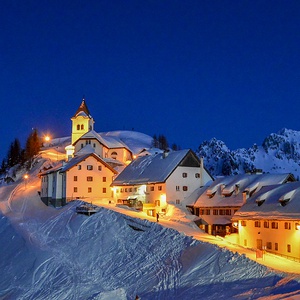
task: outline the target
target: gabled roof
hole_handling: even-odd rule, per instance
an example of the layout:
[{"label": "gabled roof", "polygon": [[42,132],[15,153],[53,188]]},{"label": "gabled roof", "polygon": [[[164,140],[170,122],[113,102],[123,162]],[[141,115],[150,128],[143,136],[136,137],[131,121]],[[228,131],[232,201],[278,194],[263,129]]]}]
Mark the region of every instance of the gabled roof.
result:
[{"label": "gabled roof", "polygon": [[77,117],[79,115],[87,116],[87,117],[91,118],[91,116],[87,106],[85,102],[85,99],[83,98],[81,103],[75,114],[74,114],[73,118]]},{"label": "gabled roof", "polygon": [[107,163],[100,157],[97,154],[93,153],[85,153],[81,155],[77,155],[73,158],[61,168],[60,172],[65,172],[69,170],[84,160],[91,156],[92,156],[97,160],[99,161],[108,168],[114,173],[116,174],[118,172],[115,170]]},{"label": "gabled roof", "polygon": [[116,137],[111,137],[103,136],[95,131],[96,130],[90,130],[90,131],[81,136],[79,139],[74,142],[74,145],[78,143],[81,140],[86,140],[95,139],[99,141],[102,145],[109,149],[125,148],[126,149],[131,152],[128,148],[121,140]]},{"label": "gabled roof", "polygon": [[191,150],[187,149],[187,150],[176,151],[170,152],[167,154],[163,153],[159,153],[155,155],[150,155],[139,157],[128,165],[117,177],[112,184],[113,186],[122,185],[146,184],[149,183],[161,183],[165,182],[172,173],[177,167],[181,165],[188,166],[200,166],[199,160],[195,154]]},{"label": "gabled roof", "polygon": [[238,212],[235,213],[233,219],[292,219],[300,220],[300,182],[292,182],[283,184],[264,187],[257,193],[248,199],[246,204],[240,208]]},{"label": "gabled roof", "polygon": [[234,206],[238,207],[242,206],[244,202],[243,193],[244,192],[250,193],[257,192],[263,187],[278,184],[282,184],[288,181],[295,181],[294,177],[288,173],[283,174],[243,174],[231,176],[222,177],[215,180],[211,185],[207,187],[205,191],[203,190],[197,201],[195,202],[194,206],[199,207],[223,207]]}]

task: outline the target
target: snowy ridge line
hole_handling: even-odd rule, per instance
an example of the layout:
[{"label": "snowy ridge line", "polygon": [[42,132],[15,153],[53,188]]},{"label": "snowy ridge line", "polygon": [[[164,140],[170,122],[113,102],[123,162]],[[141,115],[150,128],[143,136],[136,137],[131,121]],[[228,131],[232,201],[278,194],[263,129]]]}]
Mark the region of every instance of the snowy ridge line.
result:
[{"label": "snowy ridge line", "polygon": [[[132,219],[127,217],[123,217],[126,222],[127,222],[128,226],[135,230],[140,231],[146,231],[150,229],[151,229],[151,227],[150,225],[142,224],[142,222],[140,222],[136,221],[140,219]],[[148,222],[146,219],[144,222],[144,224],[146,220]]]}]

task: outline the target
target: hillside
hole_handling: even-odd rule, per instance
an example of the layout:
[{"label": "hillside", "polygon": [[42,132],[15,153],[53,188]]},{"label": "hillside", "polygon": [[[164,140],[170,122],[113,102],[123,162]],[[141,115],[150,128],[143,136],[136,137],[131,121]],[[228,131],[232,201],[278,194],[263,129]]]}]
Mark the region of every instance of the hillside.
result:
[{"label": "hillside", "polygon": [[244,148],[235,150],[231,150],[221,141],[214,138],[209,141],[203,141],[196,151],[197,155],[203,157],[206,168],[215,176],[222,175],[230,175],[244,173],[248,171],[253,171],[256,169],[260,169],[264,172],[277,173],[291,173],[298,179],[300,175],[300,132],[287,129],[282,129],[277,134],[273,133],[266,137],[261,146],[255,145],[247,149]]},{"label": "hillside", "polygon": [[173,229],[169,229],[154,222],[138,219],[103,208],[97,213],[89,217],[75,213],[75,208],[80,202],[74,201],[59,209],[45,206],[40,200],[37,192],[40,185],[38,172],[50,160],[39,157],[30,172],[27,184],[22,181],[23,170],[19,170],[16,183],[0,185],[0,220],[1,226],[0,245],[0,299],[92,299],[103,300],[112,299],[129,300],[138,295],[143,299],[250,299],[264,298],[283,299],[300,294],[300,283],[293,277],[274,272],[269,269],[250,260],[244,256],[205,242],[196,240]]}]

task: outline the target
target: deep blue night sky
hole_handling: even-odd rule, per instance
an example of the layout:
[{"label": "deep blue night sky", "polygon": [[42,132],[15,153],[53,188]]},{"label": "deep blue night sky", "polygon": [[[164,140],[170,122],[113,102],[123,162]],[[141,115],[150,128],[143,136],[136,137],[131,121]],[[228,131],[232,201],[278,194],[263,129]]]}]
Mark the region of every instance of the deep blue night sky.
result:
[{"label": "deep blue night sky", "polygon": [[284,127],[299,131],[300,67],[299,53],[300,39],[300,1],[178,1],[174,0],[100,1],[49,1],[3,0],[0,6],[0,59],[1,69],[0,82],[1,104],[0,132],[2,137],[0,160],[6,155],[9,145],[17,137],[23,145],[32,128],[36,127],[41,134],[48,131],[55,137],[69,136],[71,132],[71,117],[76,112],[84,94],[91,113],[95,120],[95,131],[136,130],[150,135],[165,134],[170,144],[174,142],[185,148],[196,149],[201,142],[215,137],[225,142],[230,149],[251,146],[255,143],[260,144],[266,136]]}]

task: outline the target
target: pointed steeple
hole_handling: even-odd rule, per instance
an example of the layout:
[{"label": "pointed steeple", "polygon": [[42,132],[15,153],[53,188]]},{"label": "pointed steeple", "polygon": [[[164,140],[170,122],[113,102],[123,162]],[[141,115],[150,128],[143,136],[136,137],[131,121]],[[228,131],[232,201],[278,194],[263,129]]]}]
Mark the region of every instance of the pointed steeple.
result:
[{"label": "pointed steeple", "polygon": [[93,130],[94,121],[89,111],[85,101],[84,96],[79,107],[73,117],[71,118],[72,122],[72,144],[88,131]]},{"label": "pointed steeple", "polygon": [[75,117],[82,112],[84,112],[86,115],[87,116],[91,118],[91,116],[85,101],[85,98],[83,97],[82,101],[79,107],[73,117]]}]

